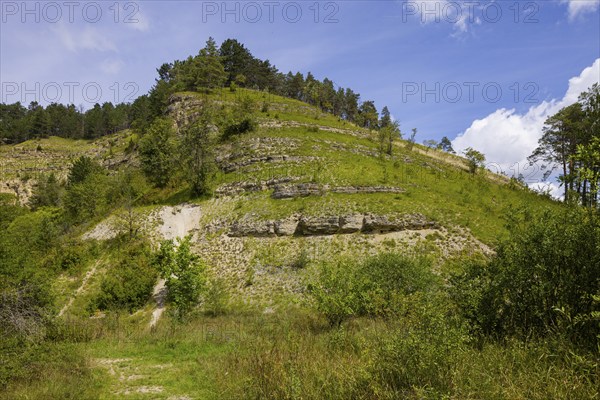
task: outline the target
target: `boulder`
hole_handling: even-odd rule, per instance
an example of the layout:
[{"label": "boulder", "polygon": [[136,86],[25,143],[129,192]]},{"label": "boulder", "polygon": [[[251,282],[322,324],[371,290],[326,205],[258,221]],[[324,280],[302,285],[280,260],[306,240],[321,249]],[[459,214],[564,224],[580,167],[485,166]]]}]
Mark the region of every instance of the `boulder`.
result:
[{"label": "boulder", "polygon": [[404,230],[405,226],[403,222],[394,220],[387,216],[381,215],[367,214],[364,218],[364,222],[362,227],[362,231],[366,233],[381,233]]},{"label": "boulder", "polygon": [[328,216],[324,217],[302,217],[299,222],[296,232],[301,235],[307,236],[314,235],[330,235],[338,233],[340,228],[340,218],[336,216]]},{"label": "boulder", "polygon": [[340,216],[339,222],[340,226],[339,233],[352,233],[356,232],[361,231],[364,222],[364,218],[362,214],[356,214],[352,215]]},{"label": "boulder", "polygon": [[431,229],[436,229],[440,226],[434,221],[429,220],[423,215],[419,213],[415,213],[413,214],[408,214],[403,216],[403,223],[406,229],[410,230]]},{"label": "boulder", "polygon": [[283,220],[279,220],[274,222],[274,231],[277,236],[291,236],[295,234],[298,227],[299,222],[298,217],[294,216]]}]

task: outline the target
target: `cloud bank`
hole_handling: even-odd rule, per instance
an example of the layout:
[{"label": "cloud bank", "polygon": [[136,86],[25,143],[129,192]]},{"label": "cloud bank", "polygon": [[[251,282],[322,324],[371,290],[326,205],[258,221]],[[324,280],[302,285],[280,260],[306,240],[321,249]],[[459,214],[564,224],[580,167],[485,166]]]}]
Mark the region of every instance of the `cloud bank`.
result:
[{"label": "cloud bank", "polygon": [[568,3],[568,16],[570,21],[574,21],[578,17],[588,13],[593,13],[600,8],[600,0],[562,0]]},{"label": "cloud bank", "polygon": [[[542,129],[546,119],[557,112],[562,108],[572,104],[577,101],[579,94],[585,91],[595,83],[600,82],[600,57],[592,65],[586,68],[577,76],[570,79],[568,89],[562,99],[553,99],[532,107],[524,114],[516,113],[515,109],[499,109],[484,118],[473,121],[470,127],[456,137],[452,142],[453,148],[460,152],[470,146],[486,155],[488,167],[492,170],[505,173],[510,176],[518,176],[522,174],[531,187],[539,187],[543,173],[538,166],[529,166],[527,158],[537,146],[538,141],[542,134]],[[557,185],[553,185],[553,194],[557,194],[559,190]]]}]

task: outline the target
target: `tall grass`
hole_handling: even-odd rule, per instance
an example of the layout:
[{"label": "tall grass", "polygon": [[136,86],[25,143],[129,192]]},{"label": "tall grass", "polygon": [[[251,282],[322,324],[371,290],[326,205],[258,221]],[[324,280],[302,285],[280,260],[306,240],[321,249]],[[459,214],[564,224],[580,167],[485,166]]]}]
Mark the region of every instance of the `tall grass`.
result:
[{"label": "tall grass", "polygon": [[[173,396],[208,399],[419,399],[423,398],[476,399],[597,399],[600,371],[597,354],[579,353],[566,341],[556,338],[530,342],[515,340],[504,342],[472,340],[450,310],[434,303],[420,305],[392,319],[360,317],[348,320],[339,327],[331,327],[325,318],[306,308],[290,307],[271,315],[255,311],[210,317],[197,314],[180,323],[166,315],[152,331],[144,325],[130,322],[127,315],[110,315],[104,320],[72,320],[54,335],[53,341],[35,350],[37,354],[27,362],[30,373],[11,382],[0,394],[1,399],[118,399],[128,383],[97,365],[96,358],[128,359],[129,373],[146,376],[140,384],[161,386],[165,390],[158,398]],[[159,364],[169,368],[156,369]]]}]

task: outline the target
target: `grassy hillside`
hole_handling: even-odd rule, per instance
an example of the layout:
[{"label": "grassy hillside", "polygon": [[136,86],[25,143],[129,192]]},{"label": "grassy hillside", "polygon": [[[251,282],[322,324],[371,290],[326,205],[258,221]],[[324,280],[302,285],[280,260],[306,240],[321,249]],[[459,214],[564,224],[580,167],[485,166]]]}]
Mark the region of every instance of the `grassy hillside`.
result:
[{"label": "grassy hillside", "polygon": [[[39,373],[13,378],[0,398],[204,399],[212,398],[594,398],[598,367],[596,355],[578,351],[556,338],[537,341],[496,341],[480,335],[462,314],[451,292],[452,277],[467,270],[469,265],[488,262],[501,242],[510,236],[506,224],[524,208],[558,210],[562,206],[486,169],[471,175],[463,158],[400,140],[394,141],[392,155],[381,154],[377,132],[365,130],[302,102],[257,91],[240,89],[201,93],[183,92],[171,97],[168,114],[178,128],[183,130],[197,109],[208,103],[226,111],[245,98],[252,98],[257,129],[218,142],[214,152],[218,169],[210,181],[211,194],[194,199],[187,185],[178,179],[163,189],[151,188],[140,174],[137,147],[140,136],[128,130],[93,141],[76,141],[51,137],[0,148],[2,192],[18,192],[21,201],[27,201],[39,177],[52,171],[64,180],[73,160],[87,154],[105,167],[114,180],[102,181],[107,191],[125,181],[136,187],[136,195],[105,207],[96,216],[72,223],[40,258],[51,286],[53,321],[41,354],[23,358],[30,369]],[[191,250],[201,258],[207,285],[199,304],[182,319],[170,300],[165,303],[160,285],[149,291],[159,277],[154,256],[161,240],[182,237],[191,233]],[[390,252],[408,271],[388,269],[377,275],[385,260],[375,256]],[[330,321],[332,304],[341,305],[343,317],[337,327]],[[368,305],[360,312],[346,297],[353,292]],[[331,304],[319,301],[318,288],[331,297]],[[387,293],[387,280],[405,285]],[[127,306],[112,306],[116,298],[127,298]],[[21,216],[9,223],[14,231]],[[48,208],[26,214],[36,216]]]}]

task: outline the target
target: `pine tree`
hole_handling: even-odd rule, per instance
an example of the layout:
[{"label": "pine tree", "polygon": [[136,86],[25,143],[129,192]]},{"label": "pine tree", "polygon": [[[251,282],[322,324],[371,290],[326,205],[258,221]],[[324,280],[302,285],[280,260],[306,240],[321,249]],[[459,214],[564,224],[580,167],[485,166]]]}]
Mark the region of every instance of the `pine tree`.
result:
[{"label": "pine tree", "polygon": [[392,123],[391,116],[389,110],[387,106],[384,106],[381,113],[381,119],[379,125],[382,129],[388,126]]},{"label": "pine tree", "polygon": [[197,89],[211,89],[223,87],[227,77],[223,64],[221,62],[221,58],[214,39],[211,36],[207,41],[205,47],[201,50],[199,55],[195,60],[195,67],[197,70],[195,85]]},{"label": "pine tree", "polygon": [[451,153],[455,153],[450,140],[445,136],[441,139],[441,140],[439,144],[439,149],[443,150],[443,151]]}]

